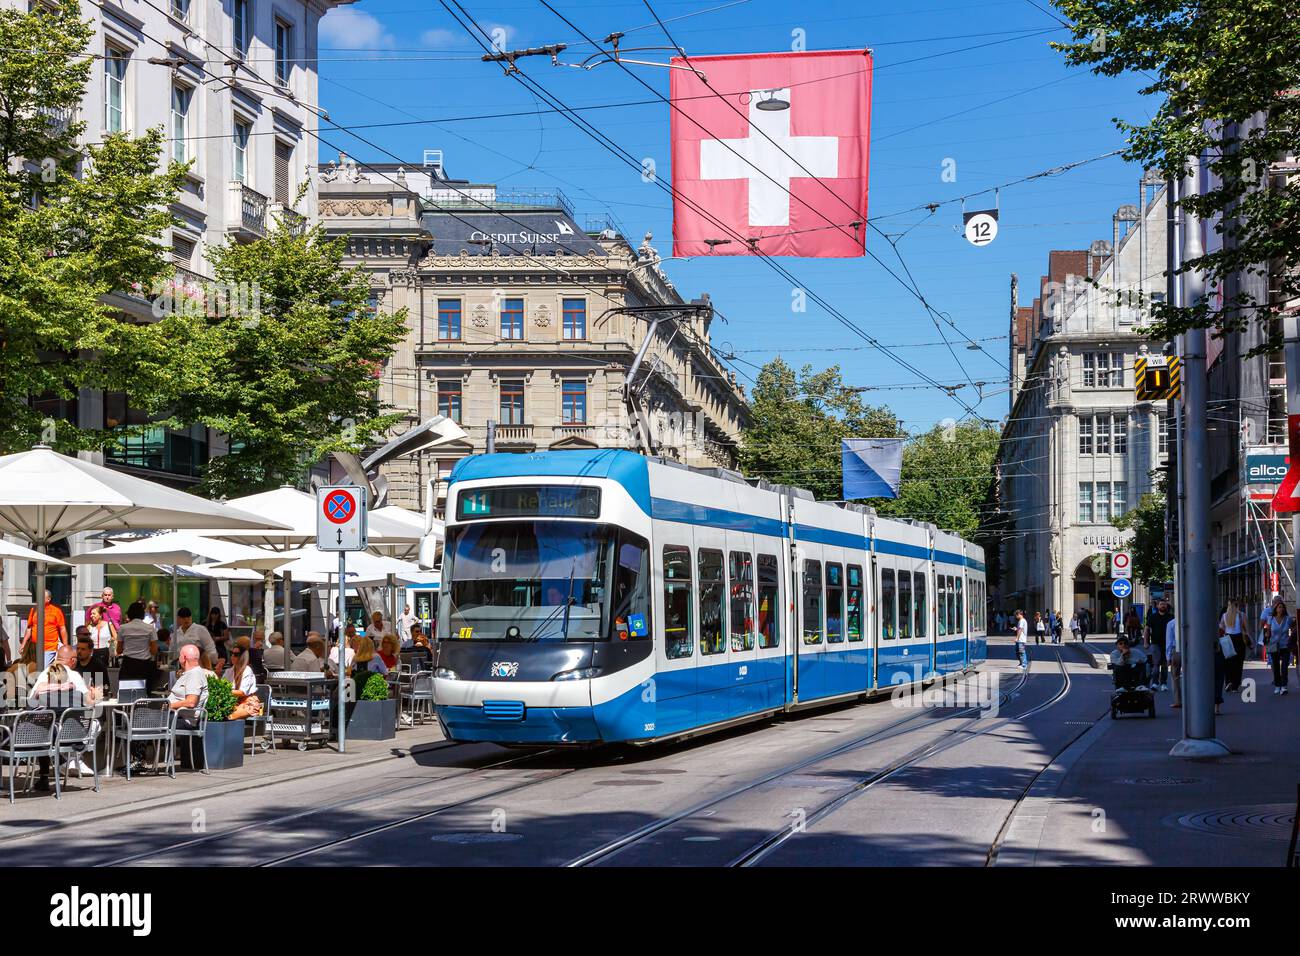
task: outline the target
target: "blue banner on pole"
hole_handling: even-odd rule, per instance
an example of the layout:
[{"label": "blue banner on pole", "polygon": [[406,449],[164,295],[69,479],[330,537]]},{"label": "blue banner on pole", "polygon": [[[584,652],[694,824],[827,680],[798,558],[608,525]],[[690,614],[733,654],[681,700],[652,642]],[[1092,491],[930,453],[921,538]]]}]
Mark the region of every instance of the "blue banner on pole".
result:
[{"label": "blue banner on pole", "polygon": [[867,498],[897,498],[902,466],[904,439],[899,438],[877,439],[843,439],[842,444],[842,496],[845,501]]}]

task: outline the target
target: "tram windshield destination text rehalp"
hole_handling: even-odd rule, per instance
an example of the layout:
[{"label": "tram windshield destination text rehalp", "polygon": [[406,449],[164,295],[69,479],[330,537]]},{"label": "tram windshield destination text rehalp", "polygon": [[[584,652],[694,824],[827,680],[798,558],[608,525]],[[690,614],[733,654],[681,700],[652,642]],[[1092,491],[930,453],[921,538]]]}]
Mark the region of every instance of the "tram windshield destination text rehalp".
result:
[{"label": "tram windshield destination text rehalp", "polygon": [[600,513],[600,489],[592,487],[542,486],[503,486],[478,489],[460,494],[457,507],[457,520],[527,517],[584,518],[597,519]]}]

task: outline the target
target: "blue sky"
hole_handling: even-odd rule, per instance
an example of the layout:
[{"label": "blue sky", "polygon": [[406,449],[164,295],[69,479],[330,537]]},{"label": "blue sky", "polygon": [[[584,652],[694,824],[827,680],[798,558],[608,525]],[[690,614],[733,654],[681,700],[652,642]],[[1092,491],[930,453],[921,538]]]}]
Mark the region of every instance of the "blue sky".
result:
[{"label": "blue sky", "polygon": [[[1137,198],[1140,170],[1114,158],[1001,191],[1001,234],[988,248],[974,248],[962,238],[960,204],[897,216],[888,215],[1113,151],[1124,144],[1111,119],[1142,120],[1155,107],[1138,94],[1140,78],[1105,78],[1066,68],[1047,42],[1068,38],[1045,0],[912,0],[911,9],[875,2],[819,2],[794,5],[776,0],[651,0],[678,43],[691,55],[788,51],[795,30],[803,30],[808,49],[872,48],[875,52],[869,216],[897,238],[897,247],[922,294],[962,330],[942,326],[957,356],[943,346],[934,320],[912,294],[871,259],[782,259],[805,285],[940,383],[989,382],[978,414],[998,420],[1004,415],[1010,272],[1019,272],[1025,306],[1052,249],[1084,248],[1095,239],[1109,239],[1114,209]],[[322,22],[319,102],[339,126],[441,120],[538,109],[542,104],[498,66],[479,61],[482,51],[436,0],[362,0],[329,13]],[[556,113],[357,130],[371,145],[322,123],[321,160],[329,161],[341,147],[362,162],[419,161],[424,148],[441,148],[451,176],[518,187],[560,188],[576,208],[578,221],[610,213],[636,242],[648,229],[665,257],[671,248],[671,199]],[[777,353],[795,366],[840,364],[849,385],[882,388],[863,397],[891,407],[913,431],[965,413],[963,407],[933,387],[913,388],[921,380],[846,331],[812,302],[804,315],[791,312],[791,285],[755,258],[717,257],[668,262],[665,268],[684,295],[708,291],[727,322],[715,322],[713,340],[745,379]],[[563,58],[575,62],[594,50],[539,2],[460,0],[485,31],[500,30],[509,49],[569,42]],[[535,81],[572,107],[651,99],[651,94],[615,65],[586,70],[556,68],[541,56],[520,63]],[[658,104],[609,108],[582,114],[628,152],[655,160],[660,178],[670,174],[668,106]],[[668,45],[642,0],[593,3],[551,0],[553,5],[595,39],[624,30],[624,45]],[[904,271],[888,240],[872,232],[867,247],[899,274]],[[666,96],[667,69],[632,67]],[[992,194],[967,202],[968,211],[993,205]],[[960,335],[982,342],[988,353],[966,349]],[[945,160],[955,163],[956,181],[944,181]],[[636,56],[666,62],[665,51]],[[958,393],[975,405],[973,387]]]}]

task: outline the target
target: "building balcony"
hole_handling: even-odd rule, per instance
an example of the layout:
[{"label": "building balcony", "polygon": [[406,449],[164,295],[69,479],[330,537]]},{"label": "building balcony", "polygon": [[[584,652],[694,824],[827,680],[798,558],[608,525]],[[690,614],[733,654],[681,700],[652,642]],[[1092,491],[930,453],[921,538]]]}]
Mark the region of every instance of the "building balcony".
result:
[{"label": "building balcony", "polygon": [[267,215],[269,204],[268,198],[239,181],[228,182],[226,213],[227,233],[242,241],[249,241],[262,238],[267,234]]},{"label": "building balcony", "polygon": [[308,221],[306,217],[294,210],[286,204],[280,203],[273,203],[269,205],[270,222],[277,222],[292,235],[302,235],[308,227]]},{"label": "building balcony", "polygon": [[534,425],[530,424],[514,424],[512,425],[498,425],[496,431],[496,438],[498,442],[531,442],[533,438]]}]

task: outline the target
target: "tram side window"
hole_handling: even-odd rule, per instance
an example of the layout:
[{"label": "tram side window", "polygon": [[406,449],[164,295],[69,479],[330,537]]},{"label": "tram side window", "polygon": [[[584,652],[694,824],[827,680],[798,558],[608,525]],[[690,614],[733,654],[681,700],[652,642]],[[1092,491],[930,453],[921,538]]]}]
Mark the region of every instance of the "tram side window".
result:
[{"label": "tram side window", "polygon": [[842,565],[828,563],[826,567],[826,631],[827,643],[844,643],[844,612],[843,608],[844,586]]},{"label": "tram side window", "polygon": [[729,555],[730,607],[730,646],[733,651],[752,650],[755,646],[753,606],[753,562],[750,553],[731,551]]},{"label": "tram side window", "polygon": [[847,607],[846,622],[847,638],[849,642],[860,642],[864,639],[862,608],[862,570],[860,566],[849,565],[847,569]]},{"label": "tram side window", "polygon": [[757,561],[758,595],[758,631],[760,648],[777,648],[780,643],[780,623],[781,610],[779,598],[779,568],[776,556],[767,554],[759,554]]},{"label": "tram side window", "polygon": [[895,573],[893,569],[882,569],[881,574],[880,602],[881,614],[881,637],[886,640],[893,640],[896,636],[896,592]]},{"label": "tram side window", "polygon": [[961,624],[957,616],[957,585],[953,583],[953,576],[948,574],[948,619],[952,627],[950,627],[949,633],[956,633],[961,630]]},{"label": "tram side window", "polygon": [[665,654],[668,659],[692,658],[694,651],[693,623],[691,615],[692,565],[690,549],[685,547],[665,546],[663,556]]},{"label": "tram side window", "polygon": [[700,641],[702,654],[709,655],[721,654],[726,650],[724,610],[725,583],[723,570],[724,559],[721,551],[710,549],[700,549],[698,553]]},{"label": "tram side window", "polygon": [[822,643],[822,581],[821,562],[812,560],[805,560],[803,578],[803,643],[807,645],[816,645]]},{"label": "tram side window", "polygon": [[[616,640],[650,640],[653,633],[651,626],[651,603],[652,585],[649,565],[650,555],[649,546],[645,539],[623,529],[619,535],[613,582],[613,613],[611,617],[612,638]],[[641,623],[631,619],[636,615],[641,615]],[[643,626],[636,628],[638,622]]]},{"label": "tram side window", "polygon": [[955,580],[955,594],[956,608],[953,620],[958,623],[958,631],[963,630],[962,622],[966,620],[963,588],[964,586],[963,578],[959,575]]},{"label": "tram side window", "polygon": [[914,634],[917,638],[927,638],[928,622],[927,589],[927,577],[923,572],[918,572],[913,575],[914,584],[915,620]]},{"label": "tram side window", "polygon": [[938,628],[937,635],[941,638],[947,635],[948,631],[947,602],[947,577],[943,575],[936,575],[937,591],[936,604]]},{"label": "tram side window", "polygon": [[910,573],[906,571],[898,571],[898,634],[900,639],[906,640],[912,637],[913,602],[912,593],[912,578]]}]

